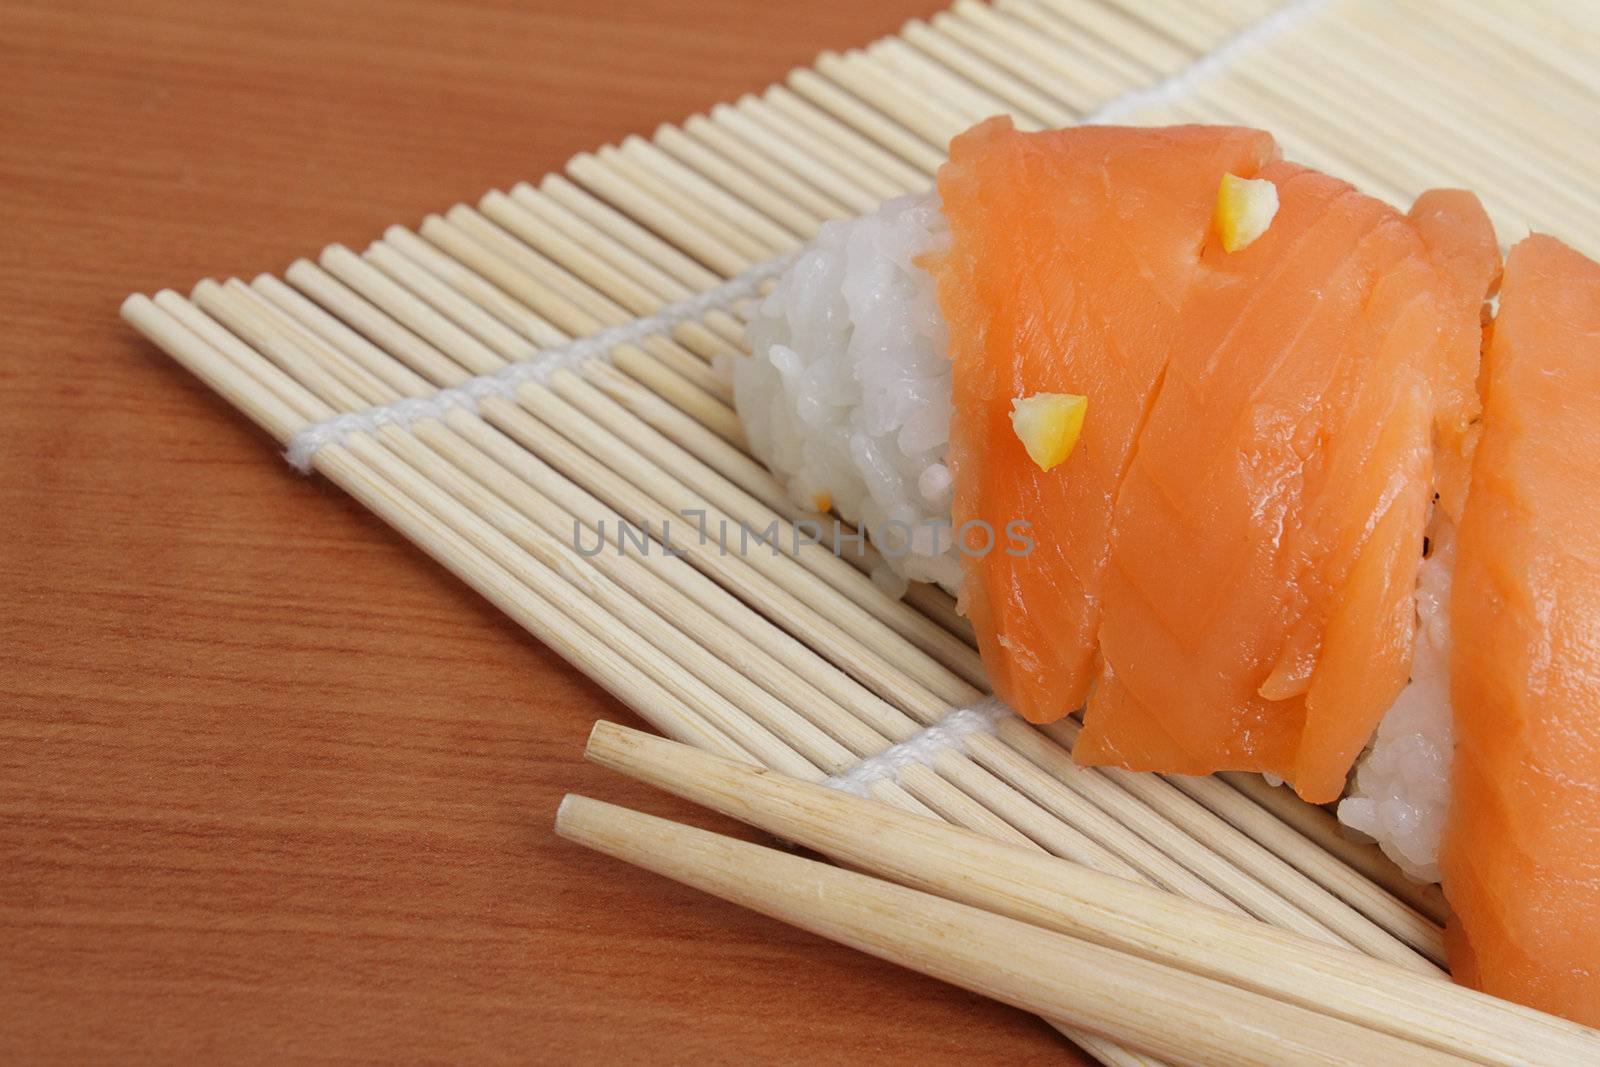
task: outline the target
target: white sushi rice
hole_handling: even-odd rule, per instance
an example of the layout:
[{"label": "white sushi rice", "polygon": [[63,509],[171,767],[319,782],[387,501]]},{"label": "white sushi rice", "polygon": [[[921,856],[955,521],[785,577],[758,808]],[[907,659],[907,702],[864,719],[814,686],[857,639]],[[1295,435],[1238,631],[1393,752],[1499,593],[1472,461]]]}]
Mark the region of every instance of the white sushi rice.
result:
[{"label": "white sushi rice", "polygon": [[[867,530],[892,570],[887,585],[903,591],[906,579],[934,582],[955,593],[962,573],[950,529],[952,484],[946,461],[952,408],[947,333],[937,302],[934,279],[912,261],[923,253],[944,248],[950,236],[935,196],[893,199],[862,218],[829,222],[756,309],[748,327],[752,355],[730,361],[736,403],[752,452],[774,472],[801,508],[834,511]],[[1448,528],[1430,531],[1432,550],[1419,575],[1417,637],[1412,679],[1385,717],[1358,766],[1337,815],[1346,826],[1377,841],[1387,855],[1415,879],[1438,881],[1436,860],[1448,797],[1452,739],[1447,673],[1449,588],[1454,555]]]},{"label": "white sushi rice", "polygon": [[862,218],[829,222],[756,310],[747,330],[753,355],[730,361],[736,402],[752,452],[778,476],[798,506],[813,510],[835,509],[844,520],[865,527],[902,590],[906,579],[935,582],[954,593],[962,573],[950,531],[951,475],[945,464],[951,416],[951,379],[945,326],[938,307],[934,279],[914,264],[914,257],[945,245],[949,232],[933,195],[895,198]]}]

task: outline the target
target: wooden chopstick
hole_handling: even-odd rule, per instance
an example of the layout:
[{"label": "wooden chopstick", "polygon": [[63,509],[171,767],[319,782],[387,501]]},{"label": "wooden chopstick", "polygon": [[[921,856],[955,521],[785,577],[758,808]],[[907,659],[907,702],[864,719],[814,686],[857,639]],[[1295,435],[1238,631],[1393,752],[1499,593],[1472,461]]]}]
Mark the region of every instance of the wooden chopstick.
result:
[{"label": "wooden chopstick", "polygon": [[557,813],[556,830],[564,838],[878,957],[1180,1065],[1348,1067],[1373,1064],[1460,1065],[1474,1062],[1444,1051],[999,914],[788,853],[744,842],[580,796],[568,795]]}]

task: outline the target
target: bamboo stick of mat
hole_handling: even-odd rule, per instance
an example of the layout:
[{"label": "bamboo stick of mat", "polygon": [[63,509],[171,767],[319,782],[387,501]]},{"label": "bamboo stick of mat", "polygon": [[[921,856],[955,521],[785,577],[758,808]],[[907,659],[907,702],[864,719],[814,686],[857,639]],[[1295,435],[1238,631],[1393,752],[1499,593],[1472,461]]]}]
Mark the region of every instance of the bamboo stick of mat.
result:
[{"label": "bamboo stick of mat", "polygon": [[754,845],[576,795],[568,795],[557,814],[556,833],[569,840],[875,956],[1180,1065],[1259,1067],[1348,1067],[1374,1064],[1461,1065],[1475,1062],[1438,1049],[974,907],[777,850]]},{"label": "bamboo stick of mat", "polygon": [[889,810],[847,794],[758,770],[642,732],[601,720],[593,730],[585,754],[592,761],[880,877],[1101,944],[1489,1064],[1579,1062],[1600,1056],[1600,1033],[1565,1020],[1286,931],[1101,874],[1065,860],[1019,849],[951,826]]}]

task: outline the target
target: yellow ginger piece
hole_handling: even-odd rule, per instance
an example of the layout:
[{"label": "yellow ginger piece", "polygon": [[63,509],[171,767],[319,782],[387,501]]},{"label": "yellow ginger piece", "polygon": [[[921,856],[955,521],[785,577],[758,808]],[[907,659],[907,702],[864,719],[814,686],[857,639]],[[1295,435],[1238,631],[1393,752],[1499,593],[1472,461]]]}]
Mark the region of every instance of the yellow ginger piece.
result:
[{"label": "yellow ginger piece", "polygon": [[1225,250],[1230,253],[1243,249],[1257,239],[1268,229],[1279,207],[1279,200],[1275,185],[1268,179],[1244,179],[1226,172],[1219,183],[1215,215],[1215,226]]},{"label": "yellow ginger piece", "polygon": [[1047,471],[1064,461],[1074,449],[1081,433],[1087,406],[1087,396],[1059,393],[1039,393],[1013,399],[1011,418],[1014,431],[1030,457],[1041,470]]}]

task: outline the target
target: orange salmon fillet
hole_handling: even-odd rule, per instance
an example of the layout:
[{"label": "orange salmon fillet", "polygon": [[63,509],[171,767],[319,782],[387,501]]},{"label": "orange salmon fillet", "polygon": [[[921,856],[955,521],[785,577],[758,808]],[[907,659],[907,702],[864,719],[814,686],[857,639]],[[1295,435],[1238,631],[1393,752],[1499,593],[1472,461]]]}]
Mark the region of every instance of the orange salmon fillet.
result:
[{"label": "orange salmon fillet", "polygon": [[1600,745],[1600,468],[1600,266],[1549,237],[1535,235],[1514,246],[1507,259],[1500,303],[1485,360],[1483,423],[1461,528],[1453,596],[1451,681],[1456,735],[1453,793],[1440,859],[1444,890],[1456,914],[1446,933],[1452,972],[1459,981],[1592,1026],[1600,1026]]},{"label": "orange salmon fillet", "polygon": [[1376,723],[1407,680],[1414,627],[1414,589],[1432,480],[1433,395],[1444,331],[1440,278],[1420,237],[1396,212],[1335,179],[1286,162],[1262,170],[1278,187],[1281,209],[1264,237],[1231,255],[1208,241],[1202,270],[1179,323],[1180,340],[1117,502],[1100,637],[1104,666],[1075,753],[1082,762],[1195,774],[1226,768],[1272,772],[1291,781],[1308,800],[1333,800]]},{"label": "orange salmon fillet", "polygon": [[[1281,160],[1268,134],[1230,127],[1082,128],[1023,135],[998,118],[957,137],[938,181],[950,247],[927,258],[950,333],[954,413],[950,451],[956,527],[981,526],[989,552],[965,555],[962,599],[996,692],[1031,721],[1051,721],[1088,704],[1075,754],[1081,762],[1178,773],[1255,769],[1285,777],[1310,801],[1337,799],[1352,764],[1408,679],[1415,626],[1415,583],[1438,469],[1439,507],[1458,516],[1477,427],[1482,308],[1499,270],[1496,236],[1475,196],[1451,189],[1425,193],[1406,217],[1336,179]],[[1085,393],[1089,407],[1076,450],[1048,472],[1034,464],[1009,424],[1013,400],[1039,393]],[[1265,234],[1230,254],[1211,231],[1222,174],[1273,181],[1280,208]],[[1003,550],[1005,533],[1020,521],[1034,546],[1026,555]]]},{"label": "orange salmon fillet", "polygon": [[[1082,705],[1094,675],[1094,652],[1113,505],[1134,441],[1179,335],[1179,317],[1209,231],[1218,183],[1225,171],[1249,178],[1278,154],[1273,138],[1261,131],[1224,127],[1119,128],[1090,126],[1024,135],[997,117],[955,138],[937,184],[952,237],[949,251],[927,257],[950,333],[955,411],[948,461],[956,484],[952,515],[958,531],[971,522],[987,524],[996,542],[991,552],[964,556],[963,607],[973,622],[995,692],[1032,721],[1057,719]],[[1087,419],[1076,449],[1065,462],[1045,473],[1030,460],[1009,423],[1013,399],[1039,392],[1079,393],[1088,396]],[[1008,554],[1007,526],[1022,521],[1035,547],[1025,555]],[[983,526],[971,526],[967,543],[976,550],[984,544]]]}]

